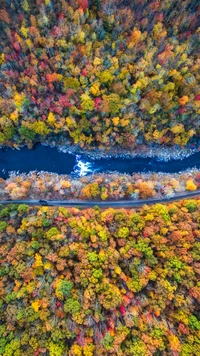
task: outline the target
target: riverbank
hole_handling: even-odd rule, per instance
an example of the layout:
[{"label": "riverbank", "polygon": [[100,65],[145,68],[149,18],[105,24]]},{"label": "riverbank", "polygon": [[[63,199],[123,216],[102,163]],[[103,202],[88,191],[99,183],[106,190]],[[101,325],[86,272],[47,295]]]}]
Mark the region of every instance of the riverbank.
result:
[{"label": "riverbank", "polygon": [[66,152],[76,155],[79,154],[84,155],[92,159],[111,158],[133,158],[137,157],[142,158],[155,158],[162,161],[168,161],[172,159],[177,160],[181,160],[190,156],[195,153],[200,151],[200,144],[191,144],[190,146],[181,148],[181,147],[177,145],[170,147],[164,147],[160,145],[152,144],[151,145],[139,144],[134,149],[129,151],[121,147],[117,146],[110,148],[97,148],[93,147],[81,148],[79,144],[73,144],[68,141],[66,145],[66,139],[59,138],[61,139],[47,139],[43,142],[39,142],[43,145],[45,145],[58,148],[59,151]]},{"label": "riverbank", "polygon": [[29,200],[33,199],[40,200],[69,200],[108,201],[129,199],[136,200],[140,199],[144,200],[149,198],[162,199],[166,198],[168,199],[173,197],[180,193],[184,193],[200,189],[200,170],[194,169],[175,174],[153,173],[145,173],[131,175],[115,173],[110,174],[106,173],[89,175],[81,178],[76,178],[71,175],[59,175],[55,173],[41,172],[31,172],[28,174],[17,174],[13,171],[7,180],[0,179],[0,200],[6,200],[10,199],[14,200],[25,199]]},{"label": "riverbank", "polygon": [[91,159],[114,158],[123,158],[127,159],[134,158],[154,158],[160,161],[166,162],[170,160],[182,160],[200,151],[200,143],[196,142],[188,144],[186,147],[181,147],[178,145],[171,146],[167,146],[156,144],[152,144],[148,145],[140,143],[134,149],[128,150],[123,148],[119,146],[107,147],[93,147],[88,144],[85,148],[78,144],[73,144],[68,138],[61,135],[53,135],[42,140],[38,139],[37,141],[24,144],[13,144],[10,140],[9,145],[4,145],[0,146],[0,148],[5,148],[7,147],[15,149],[22,149],[23,147],[27,147],[31,150],[38,144],[51,147],[56,148],[61,152],[77,155],[78,154],[83,155]]}]

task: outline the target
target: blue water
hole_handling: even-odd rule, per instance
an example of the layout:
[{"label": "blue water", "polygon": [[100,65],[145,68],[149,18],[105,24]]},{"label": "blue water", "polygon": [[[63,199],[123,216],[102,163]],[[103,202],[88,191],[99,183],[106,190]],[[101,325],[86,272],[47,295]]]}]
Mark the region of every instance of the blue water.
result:
[{"label": "blue water", "polygon": [[5,179],[9,176],[9,172],[14,171],[21,173],[28,173],[31,171],[46,171],[61,174],[71,174],[78,177],[98,172],[117,171],[121,173],[150,172],[150,171],[159,172],[174,173],[195,167],[200,168],[200,152],[194,154],[189,157],[182,160],[171,160],[167,162],[162,161],[158,161],[154,158],[133,158],[129,159],[115,158],[92,160],[85,156],[78,155],[76,156],[68,153],[60,152],[55,148],[40,145],[36,145],[31,151],[26,147],[19,150],[15,149],[15,150],[8,148],[4,149],[0,149],[0,176]]}]

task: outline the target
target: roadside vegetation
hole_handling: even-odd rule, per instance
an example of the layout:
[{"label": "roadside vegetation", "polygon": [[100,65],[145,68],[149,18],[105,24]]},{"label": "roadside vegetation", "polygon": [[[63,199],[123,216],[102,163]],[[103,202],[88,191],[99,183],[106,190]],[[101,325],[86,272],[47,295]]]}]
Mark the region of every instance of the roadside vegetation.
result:
[{"label": "roadside vegetation", "polygon": [[83,200],[100,200],[104,201],[109,200],[137,199],[160,198],[169,198],[174,196],[179,193],[194,191],[200,189],[200,173],[197,169],[193,169],[177,174],[151,173],[147,174],[134,174],[132,175],[115,173],[109,174],[95,174],[80,178],[75,178],[70,175],[59,175],[54,173],[42,172],[31,172],[28,174],[11,174],[7,180],[0,179],[0,200],[8,200],[6,199],[19,200],[43,199],[50,200],[68,200],[72,199]]}]

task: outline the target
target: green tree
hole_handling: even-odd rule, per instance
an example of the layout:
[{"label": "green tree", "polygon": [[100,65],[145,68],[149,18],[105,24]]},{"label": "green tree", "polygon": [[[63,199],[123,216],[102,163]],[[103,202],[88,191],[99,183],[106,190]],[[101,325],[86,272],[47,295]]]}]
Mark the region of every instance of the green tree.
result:
[{"label": "green tree", "polygon": [[19,132],[21,136],[32,141],[34,140],[36,133],[32,130],[22,125],[19,129]]}]

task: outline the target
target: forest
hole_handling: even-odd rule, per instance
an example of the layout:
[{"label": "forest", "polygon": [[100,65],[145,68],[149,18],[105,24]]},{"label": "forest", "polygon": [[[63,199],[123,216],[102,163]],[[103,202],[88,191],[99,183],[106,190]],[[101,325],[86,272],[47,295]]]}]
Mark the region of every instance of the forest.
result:
[{"label": "forest", "polygon": [[[0,356],[200,356],[200,190],[199,140],[200,136],[200,2],[196,0],[0,0],[0,202],[0,313]],[[40,155],[34,148],[44,145],[54,147],[63,157],[49,151]],[[42,206],[54,199],[61,205],[65,199],[72,207],[56,206]],[[137,199],[142,207],[125,209],[125,200],[133,207]],[[78,208],[78,201],[88,205],[87,209]],[[124,208],[113,210],[117,200]],[[159,199],[159,203],[150,205],[149,199]],[[20,156],[14,155],[15,150],[26,151]],[[129,171],[122,161],[129,158]],[[39,206],[31,205],[31,200],[38,200]],[[44,167],[44,161],[50,162],[50,169]],[[33,163],[33,169],[28,167],[28,162]],[[100,209],[101,204],[109,208]]]},{"label": "forest", "polygon": [[200,268],[200,199],[166,204],[145,205],[140,209],[112,209],[100,210],[99,208],[80,210],[76,208],[52,207],[30,207],[24,204],[19,205],[11,204],[5,207],[0,206],[0,256],[1,260],[0,271],[0,355],[9,356],[35,356],[39,355],[60,356],[66,355],[73,356],[114,355],[139,356],[164,355],[198,356],[200,345],[200,323],[198,311],[200,300],[200,284],[199,280]]},{"label": "forest", "polygon": [[156,144],[166,147],[170,146],[181,147],[198,144],[200,105],[199,43],[200,25],[199,20],[200,6],[198,1],[182,0],[163,1],[153,0],[120,1],[116,0],[91,1],[85,0],[1,0],[0,19],[1,40],[0,47],[0,145],[16,147],[25,144],[30,146],[36,142],[44,142],[47,138],[62,137],[71,144],[78,144],[81,148],[102,147],[109,149],[119,146],[131,150],[142,144],[148,146]]}]

